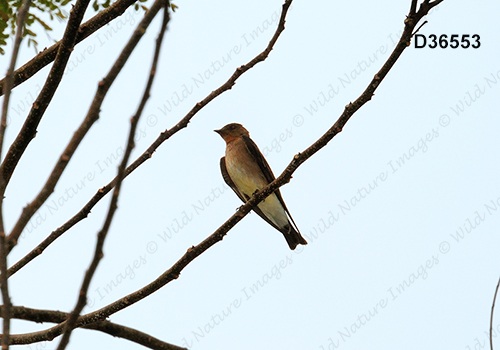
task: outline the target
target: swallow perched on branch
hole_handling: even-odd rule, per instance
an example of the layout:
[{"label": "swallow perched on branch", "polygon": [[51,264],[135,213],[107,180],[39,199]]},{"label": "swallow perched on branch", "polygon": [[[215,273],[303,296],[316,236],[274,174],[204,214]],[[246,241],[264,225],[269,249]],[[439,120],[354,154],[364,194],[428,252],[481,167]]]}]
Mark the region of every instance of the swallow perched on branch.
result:
[{"label": "swallow perched on branch", "polygon": [[[231,123],[218,130],[214,130],[223,138],[226,143],[225,157],[222,157],[220,161],[221,172],[225,182],[231,187],[236,194],[243,202],[247,202],[253,195],[257,191],[263,188],[275,179],[273,172],[256,144],[251,139],[248,132],[241,124]],[[256,206],[252,209],[264,220],[283,234],[290,248],[294,250],[298,244],[307,244],[306,240],[302,237],[285,204],[278,188],[274,193],[270,195]]]}]

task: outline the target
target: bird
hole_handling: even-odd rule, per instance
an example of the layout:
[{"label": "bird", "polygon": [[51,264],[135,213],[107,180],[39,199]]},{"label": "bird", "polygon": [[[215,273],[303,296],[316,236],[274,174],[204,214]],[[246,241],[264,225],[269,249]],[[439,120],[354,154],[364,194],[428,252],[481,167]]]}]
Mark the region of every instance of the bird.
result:
[{"label": "bird", "polygon": [[[250,138],[249,133],[241,124],[235,123],[230,123],[222,128],[214,131],[220,135],[226,143],[225,157],[220,158],[220,166],[223,178],[226,183],[236,194],[245,204],[252,197],[254,193],[263,188],[276,179],[268,163],[254,141]],[[290,214],[286,206],[279,189],[277,189],[253,209],[258,215],[273,227],[282,233],[292,251],[300,244],[306,245],[307,241],[302,237],[297,226]]]}]

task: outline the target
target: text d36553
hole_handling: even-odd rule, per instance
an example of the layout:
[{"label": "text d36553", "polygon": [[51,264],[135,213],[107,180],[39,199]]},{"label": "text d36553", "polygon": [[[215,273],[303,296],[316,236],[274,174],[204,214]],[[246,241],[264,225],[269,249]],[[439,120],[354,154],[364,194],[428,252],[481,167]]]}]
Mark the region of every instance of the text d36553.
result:
[{"label": "text d36553", "polygon": [[437,48],[443,48],[441,49],[450,48],[454,49],[461,48],[465,49],[472,48],[476,49],[480,47],[481,43],[480,40],[480,36],[477,34],[469,35],[471,34],[453,34],[449,36],[445,34],[438,36],[434,34],[429,34],[427,38],[424,34],[416,34],[414,43],[416,48],[424,48],[427,46],[432,49]]}]

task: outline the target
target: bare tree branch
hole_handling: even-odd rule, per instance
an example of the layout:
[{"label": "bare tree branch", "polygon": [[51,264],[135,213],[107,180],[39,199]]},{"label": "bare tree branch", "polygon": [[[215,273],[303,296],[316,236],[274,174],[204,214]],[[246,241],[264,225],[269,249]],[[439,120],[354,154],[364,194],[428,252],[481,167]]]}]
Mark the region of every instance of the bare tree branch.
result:
[{"label": "bare tree branch", "polygon": [[417,5],[418,0],[412,0],[409,15],[410,16],[414,15],[416,13]]},{"label": "bare tree branch", "polygon": [[[137,0],[118,0],[86,22],[80,26],[76,39],[76,45],[104,26],[123,14],[130,6],[134,4]],[[50,47],[45,49],[36,56],[14,72],[14,83],[13,88],[28,80],[44,67],[54,61],[61,42],[59,41]],[[3,84],[6,78],[0,80],[0,96],[4,94],[6,90],[3,88]]]},{"label": "bare tree branch", "polygon": [[[234,85],[239,77],[258,63],[264,61],[269,55],[280,35],[284,29],[286,13],[292,1],[288,0],[283,4],[283,9],[278,26],[266,49],[259,54],[248,63],[239,67],[225,83],[215,90],[204,99],[196,104],[187,115],[183,118],[172,128],[161,133],[157,139],[152,143],[144,153],[140,156],[126,169],[125,176],[126,177],[147,160],[151,158],[156,149],[165,141],[182,129],[186,127],[192,118],[206,105],[224,92],[231,89]],[[98,190],[96,194],[91,198],[83,208],[68,221],[54,231],[43,241],[29,253],[8,270],[9,277],[18,271],[35,258],[43,253],[46,248],[69,229],[88,216],[94,206],[108,193],[112,190],[116,183],[116,178],[105,186]],[[22,231],[16,230],[16,240]]]},{"label": "bare tree branch", "polygon": [[[29,10],[31,0],[24,0],[17,15],[16,32],[12,54],[11,61],[7,71],[5,80],[2,85],[6,93],[5,94],[2,106],[2,112],[0,122],[0,160],[2,154],[5,132],[7,125],[7,118],[9,102],[14,79],[13,74],[19,52],[21,42],[22,42],[25,23]],[[3,304],[6,306],[2,308],[3,327],[1,343],[1,347],[6,350],[9,348],[10,338],[10,324],[12,303],[9,294],[7,270],[7,257],[8,253],[6,237],[3,218],[3,201],[4,197],[0,195],[0,286]],[[0,186],[4,185],[2,177],[0,179]]]},{"label": "bare tree branch", "polygon": [[493,350],[493,338],[492,334],[493,328],[493,317],[494,313],[495,303],[497,296],[498,291],[500,286],[500,278],[499,281],[498,281],[494,295],[491,311],[490,322],[490,330],[489,334],[490,342],[490,346],[491,350]]},{"label": "bare tree branch", "polygon": [[[145,346],[152,349],[159,350],[186,350],[188,349],[171,344],[162,341],[147,334],[128,327],[123,326],[112,323],[108,321],[102,321],[95,324],[92,324],[85,328],[99,330],[113,336],[118,337],[132,341]],[[99,329],[95,328],[92,328],[94,325],[99,326]]]},{"label": "bare tree branch", "polygon": [[[405,22],[405,27],[399,41],[390,56],[369,84],[365,90],[353,103],[349,103],[345,108],[343,113],[328,131],[309,147],[301,153],[294,156],[292,160],[280,176],[266,187],[259,191],[211,235],[199,244],[188,249],[186,253],[170,268],[148,285],[100,309],[80,317],[76,323],[76,327],[81,327],[104,319],[117,312],[126,308],[150,295],[180,276],[181,271],[197,257],[224,238],[227,232],[252,210],[255,206],[280,187],[289,182],[293,174],[299,166],[321,149],[335,136],[341,131],[352,115],[371,99],[381,82],[392,68],[402,53],[408,46],[415,26],[428,12],[432,8],[442,1],[437,0],[432,2],[423,1],[417,13],[410,13]],[[60,335],[65,323],[60,324],[47,330],[23,335],[12,336],[12,342],[23,342],[28,338],[32,341],[43,341]],[[292,3],[288,0],[283,7],[287,4]]]},{"label": "bare tree branch", "polygon": [[13,173],[21,157],[31,140],[35,137],[37,127],[58,87],[70,55],[73,50],[78,29],[90,0],[78,0],[72,10],[66,28],[63,38],[53,65],[42,90],[34,103],[24,124],[21,130],[6,154],[5,158],[0,166],[0,197],[4,196],[6,188]]},{"label": "bare tree branch", "polygon": [[117,181],[112,196],[105,222],[101,230],[98,235],[94,256],[88,270],[86,272],[79,294],[77,304],[65,322],[64,332],[57,350],[64,350],[68,344],[72,332],[75,327],[77,319],[87,302],[87,294],[90,283],[103,256],[103,249],[104,243],[116,210],[121,187],[125,174],[126,167],[132,151],[135,146],[134,139],[138,123],[150,94],[151,87],[154,79],[161,46],[168,23],[170,19],[169,14],[169,0],[157,0],[157,3],[163,4],[164,10],[164,16],[161,29],[156,44],[152,65],[150,72],[148,81],[144,92],[143,97],[135,114],[131,119],[131,124],[125,151],[122,161],[118,167]]},{"label": "bare tree branch", "polygon": [[[139,331],[135,329],[104,320],[86,326],[81,328],[99,331],[117,337],[129,340],[155,350],[188,350],[185,348],[179,347],[175,345],[164,342],[148,334]],[[61,311],[43,310],[28,308],[17,306],[13,306],[12,311],[12,318],[20,319],[40,323],[46,322],[57,323],[63,322],[68,318],[69,314]],[[0,311],[3,311],[3,306],[0,306]]]},{"label": "bare tree branch", "polygon": [[13,87],[14,80],[13,71],[14,73],[21,42],[23,38],[24,27],[31,1],[32,0],[24,0],[17,16],[16,32],[10,65],[8,68],[5,78],[0,82],[5,93],[5,96],[3,101],[0,128],[0,159],[2,154],[4,136],[7,125],[7,117],[11,91]]},{"label": "bare tree branch", "polygon": [[[107,93],[124,66],[133,51],[156,15],[161,8],[164,0],[156,0],[149,10],[138,25],[131,37],[107,75],[99,84],[95,95],[86,117],[71,139],[66,148],[59,158],[48,179],[36,198],[24,208],[20,216],[8,238],[10,243],[9,250],[18,243],[17,241],[23,230],[33,216],[45,202],[53,192],[68,163],[83,139],[94,123],[98,120],[101,106]],[[12,271],[8,271],[10,276]],[[39,247],[34,249],[40,249]]]}]

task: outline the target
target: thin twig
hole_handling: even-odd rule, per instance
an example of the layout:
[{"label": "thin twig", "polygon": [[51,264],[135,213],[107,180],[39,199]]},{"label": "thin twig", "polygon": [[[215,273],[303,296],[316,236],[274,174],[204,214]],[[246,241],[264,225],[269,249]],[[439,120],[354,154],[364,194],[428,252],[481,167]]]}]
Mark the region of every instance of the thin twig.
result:
[{"label": "thin twig", "polygon": [[[181,271],[196,258],[212,246],[223,239],[227,232],[252,210],[258,204],[277,189],[290,181],[293,174],[298,167],[327,144],[335,136],[340,133],[347,122],[355,112],[371,99],[381,82],[387,75],[403,52],[408,46],[407,44],[416,25],[429,10],[441,1],[437,0],[431,3],[423,3],[420,7],[418,12],[410,16],[410,20],[405,21],[405,28],[399,41],[390,56],[362,94],[352,103],[347,104],[342,114],[329,130],[308,148],[295,156],[280,176],[266,187],[259,191],[210,236],[196,246],[192,246],[175,264],[155,280],[146,286],[100,309],[80,317],[76,324],[78,328],[104,319],[117,312],[126,308],[150,295],[180,276]],[[13,342],[22,342],[29,338],[31,342],[43,341],[60,335],[65,323],[56,326],[46,330],[23,335],[17,335],[12,337]]]},{"label": "thin twig", "polygon": [[21,130],[10,147],[0,167],[0,197],[4,196],[6,188],[17,164],[31,140],[35,137],[37,127],[56,91],[63,76],[64,71],[71,53],[73,50],[78,29],[90,0],[78,0],[72,10],[55,60],[43,88],[34,103]]},{"label": "thin twig", "polygon": [[[179,347],[175,345],[167,343],[150,335],[129,327],[128,327],[105,320],[85,326],[81,328],[95,330],[111,335],[111,336],[125,339],[155,350],[188,350],[185,348]],[[69,313],[58,311],[34,309],[17,306],[13,306],[12,311],[12,318],[20,319],[40,323],[46,322],[55,323],[60,323],[65,321],[68,317]],[[0,312],[4,307],[0,306]]]},{"label": "thin twig", "polygon": [[499,281],[498,281],[494,295],[491,311],[490,322],[490,332],[489,336],[490,340],[490,346],[491,350],[493,350],[493,339],[492,335],[493,327],[493,319],[495,303],[497,295],[500,285],[500,278]]},{"label": "thin twig", "polygon": [[[137,1],[135,0],[118,0],[97,14],[89,20],[80,26],[76,39],[76,45],[101,28],[120,16],[132,5]],[[21,67],[14,72],[14,83],[13,87],[16,87],[29,79],[46,66],[53,62],[61,43],[60,41],[59,41],[50,47],[45,49]],[[0,96],[4,94],[3,83],[6,78],[0,80]]]},{"label": "thin twig", "polygon": [[[31,218],[45,202],[53,192],[55,187],[72,156],[91,127],[98,120],[102,104],[107,93],[130,56],[143,36],[152,21],[161,8],[165,0],[156,0],[149,10],[138,25],[108,74],[99,84],[92,103],[84,120],[73,136],[66,148],[59,158],[44,186],[34,200],[24,207],[20,216],[8,238],[9,242],[9,249],[15,246],[19,237]],[[12,271],[8,271],[10,276]],[[34,249],[40,249],[39,247]]]},{"label": "thin twig", "polygon": [[[12,54],[11,61],[7,71],[3,87],[5,94],[2,106],[2,112],[0,120],[0,160],[2,153],[5,133],[7,125],[7,120],[8,110],[11,92],[13,85],[13,75],[23,36],[25,23],[29,10],[31,0],[24,0],[17,15],[16,27],[16,32]],[[0,196],[0,288],[4,307],[1,314],[3,319],[1,346],[3,350],[9,349],[10,337],[10,326],[12,302],[9,293],[7,269],[7,257],[8,253],[6,236],[3,218],[3,196]],[[0,177],[0,186],[3,186],[3,179]]]},{"label": "thin twig", "polygon": [[[287,0],[283,6],[283,11],[276,31],[265,49],[248,63],[239,67],[225,83],[211,93],[204,99],[196,104],[187,115],[180,120],[177,124],[170,129],[164,131],[158,137],[148,148],[144,153],[140,156],[126,169],[125,178],[146,161],[151,158],[156,149],[165,141],[187,126],[191,119],[205,106],[214,99],[234,86],[238,78],[253,67],[258,63],[263,61],[267,58],[284,29],[286,13],[292,1]],[[116,178],[105,186],[98,190],[96,194],[89,200],[82,209],[69,220],[54,231],[36,247],[14,265],[8,271],[8,276],[10,277],[38,256],[42,254],[44,250],[58,238],[76,224],[87,217],[95,205],[108,193],[112,190],[116,183]],[[15,233],[20,235],[19,229]]]},{"label": "thin twig", "polygon": [[412,37],[419,32],[419,31],[424,25],[428,23],[428,21],[425,21],[413,32],[411,37]]},{"label": "thin twig", "polygon": [[155,76],[157,63],[162,42],[169,20],[169,1],[161,0],[157,0],[164,5],[164,17],[158,38],[156,44],[152,66],[147,84],[144,92],[143,97],[135,114],[131,119],[130,124],[131,124],[125,151],[122,161],[118,167],[117,182],[113,192],[107,215],[103,226],[97,236],[98,237],[93,258],[91,263],[85,275],[79,294],[77,304],[66,321],[63,334],[57,350],[64,350],[68,344],[71,334],[75,327],[77,319],[87,302],[87,298],[88,288],[103,255],[103,246],[116,210],[121,187],[125,174],[126,167],[132,151],[135,146],[134,139],[137,127],[139,121],[146,103],[150,95],[150,90]]}]

